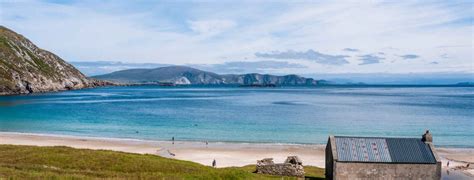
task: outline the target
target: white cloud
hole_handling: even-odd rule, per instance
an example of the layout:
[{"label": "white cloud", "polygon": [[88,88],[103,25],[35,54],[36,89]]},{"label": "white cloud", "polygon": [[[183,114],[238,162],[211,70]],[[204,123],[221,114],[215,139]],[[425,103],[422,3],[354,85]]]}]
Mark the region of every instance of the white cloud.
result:
[{"label": "white cloud", "polygon": [[235,22],[228,20],[201,20],[197,21],[191,21],[189,22],[190,26],[190,30],[191,29],[196,32],[202,34],[214,35],[222,32],[228,29],[232,28],[237,25],[236,24]]},{"label": "white cloud", "polygon": [[372,64],[376,64],[382,62],[380,61],[385,59],[385,58],[372,54],[367,54],[365,55],[359,56],[361,61],[363,61],[358,65],[365,65]]},{"label": "white cloud", "polygon": [[413,54],[408,54],[400,56],[402,58],[406,60],[409,59],[416,59],[420,57],[420,56]]},{"label": "white cloud", "polygon": [[[473,72],[473,48],[472,3],[467,1],[445,2],[381,2],[377,1],[337,2],[275,2],[261,1],[196,3],[176,2],[116,2],[79,1],[63,4],[57,4],[38,1],[0,1],[0,24],[25,35],[41,47],[56,53],[67,60],[82,61],[110,60],[129,62],[147,62],[173,64],[222,64],[229,60],[240,61],[247,59],[261,62],[263,57],[254,57],[254,53],[259,52],[284,51],[290,49],[297,51],[314,49],[327,55],[341,54],[341,50],[348,47],[359,50],[350,53],[351,57],[343,57],[349,63],[342,66],[330,66],[313,61],[291,60],[308,68],[298,68],[298,73],[322,72],[333,73],[348,73],[388,72],[399,73],[422,72]],[[384,61],[366,66],[360,66],[360,56],[375,52],[383,52]],[[409,61],[396,61],[401,55],[410,53],[422,57]],[[435,61],[440,62],[437,66],[426,67],[426,64]],[[444,54],[448,54],[445,59],[439,57]]]},{"label": "white cloud", "polygon": [[302,50],[301,52],[297,51],[289,50],[285,52],[274,51],[269,53],[263,53],[259,52],[255,53],[255,56],[263,58],[284,59],[297,59],[308,60],[313,61],[320,64],[335,65],[341,65],[346,64],[349,62],[345,59],[350,56],[342,55],[336,55],[324,54],[310,49],[304,52]]}]

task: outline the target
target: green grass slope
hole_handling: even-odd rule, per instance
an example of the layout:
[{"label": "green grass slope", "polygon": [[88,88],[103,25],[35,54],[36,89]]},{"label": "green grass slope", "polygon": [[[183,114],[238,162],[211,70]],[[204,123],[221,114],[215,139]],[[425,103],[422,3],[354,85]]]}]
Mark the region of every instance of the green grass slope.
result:
[{"label": "green grass slope", "polygon": [[[280,177],[263,175],[252,173],[255,169],[254,165],[242,167],[224,168],[213,168],[195,163],[191,162],[165,158],[154,155],[145,155],[102,150],[95,150],[77,149],[66,147],[47,147],[4,145],[0,145],[0,179],[6,178],[19,179],[95,179],[99,178],[112,179],[283,179]],[[324,173],[324,169],[313,167],[304,167],[307,174],[307,179],[322,179]],[[294,179],[296,178],[284,177],[284,179]]]}]

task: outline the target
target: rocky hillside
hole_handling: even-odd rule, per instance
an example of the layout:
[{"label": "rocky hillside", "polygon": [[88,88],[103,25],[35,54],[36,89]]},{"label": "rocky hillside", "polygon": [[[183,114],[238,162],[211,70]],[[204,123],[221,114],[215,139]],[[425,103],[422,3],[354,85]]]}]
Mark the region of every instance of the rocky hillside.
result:
[{"label": "rocky hillside", "polygon": [[221,84],[222,82],[221,77],[217,74],[204,71],[188,67],[182,66],[170,66],[166,67],[162,67],[153,69],[133,69],[118,71],[108,74],[98,76],[94,76],[94,78],[113,81],[119,82],[134,83],[164,82],[171,82],[177,84]]},{"label": "rocky hillside", "polygon": [[86,78],[82,73],[56,55],[45,50],[39,48],[26,38],[21,35],[14,32],[6,27],[0,26],[0,95],[23,94],[38,92],[58,91],[63,90],[77,89],[98,86],[108,84],[105,82]]},{"label": "rocky hillside", "polygon": [[224,84],[247,85],[266,85],[270,84],[277,85],[316,85],[317,81],[311,78],[306,78],[295,75],[277,76],[273,75],[252,73],[253,74],[242,74],[238,75],[232,74],[221,75],[214,73],[200,70],[184,66],[169,66],[167,67],[163,67],[152,69],[132,69],[119,71],[108,74],[98,76],[94,76],[94,78],[125,83],[158,83],[156,82],[164,83],[185,84],[208,85],[220,85]]}]

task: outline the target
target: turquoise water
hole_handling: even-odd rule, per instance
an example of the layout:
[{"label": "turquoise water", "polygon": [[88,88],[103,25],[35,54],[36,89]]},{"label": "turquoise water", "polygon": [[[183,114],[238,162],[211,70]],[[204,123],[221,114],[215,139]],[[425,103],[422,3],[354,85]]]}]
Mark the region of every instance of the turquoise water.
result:
[{"label": "turquoise water", "polygon": [[326,142],[328,135],[420,137],[425,129],[430,129],[434,136],[435,144],[441,146],[474,147],[474,87],[334,87],[312,88],[206,88],[202,87],[170,88],[151,86],[137,86],[133,87],[112,87],[22,96],[0,96],[0,131],[105,137],[127,138],[157,140],[168,140],[174,136],[177,140],[284,143],[304,143],[317,144]]}]

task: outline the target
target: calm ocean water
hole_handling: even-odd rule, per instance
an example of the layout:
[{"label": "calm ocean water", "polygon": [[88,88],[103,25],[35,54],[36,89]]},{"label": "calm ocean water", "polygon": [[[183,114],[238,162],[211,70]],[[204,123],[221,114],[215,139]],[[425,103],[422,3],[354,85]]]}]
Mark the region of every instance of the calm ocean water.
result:
[{"label": "calm ocean water", "polygon": [[113,87],[21,96],[0,96],[0,131],[37,133],[158,140],[168,140],[173,136],[178,140],[286,143],[304,143],[317,144],[326,142],[329,135],[420,137],[426,128],[433,132],[435,144],[441,146],[474,147],[474,87],[363,87],[283,88],[200,88],[196,87],[178,88],[167,88],[152,86],[136,86],[134,87]]}]

